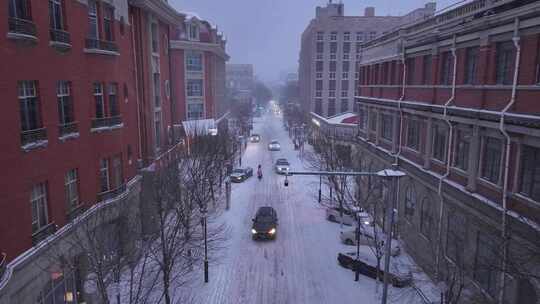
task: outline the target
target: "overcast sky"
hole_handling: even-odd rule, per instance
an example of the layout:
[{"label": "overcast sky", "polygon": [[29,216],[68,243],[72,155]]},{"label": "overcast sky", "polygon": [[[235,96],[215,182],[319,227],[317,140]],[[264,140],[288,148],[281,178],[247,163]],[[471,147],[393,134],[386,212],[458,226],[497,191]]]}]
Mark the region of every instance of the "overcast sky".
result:
[{"label": "overcast sky", "polygon": [[[227,52],[231,56],[230,63],[251,63],[255,65],[255,74],[264,81],[273,81],[278,79],[281,71],[288,70],[293,70],[297,68],[301,34],[315,14],[315,7],[319,5],[325,5],[328,0],[169,0],[170,4],[178,10],[183,11],[195,12],[201,17],[217,25],[220,31],[224,32],[227,38]],[[402,15],[418,7],[423,7],[429,0],[345,0],[345,15],[363,15],[365,6],[375,6],[377,15]],[[437,5],[437,11],[459,0],[438,0]]]}]

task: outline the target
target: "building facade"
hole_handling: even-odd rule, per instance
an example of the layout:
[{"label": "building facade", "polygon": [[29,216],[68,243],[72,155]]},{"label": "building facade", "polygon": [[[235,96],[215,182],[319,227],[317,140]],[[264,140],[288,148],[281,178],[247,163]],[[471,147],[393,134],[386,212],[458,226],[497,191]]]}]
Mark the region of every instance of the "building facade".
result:
[{"label": "building facade", "polygon": [[432,16],[435,10],[435,3],[429,3],[423,8],[418,9],[404,16],[375,16],[375,9],[371,7],[366,8],[364,16],[345,16],[343,3],[338,4],[329,2],[326,7],[316,7],[316,16],[302,33],[299,66],[299,83],[302,105],[306,112],[315,112],[326,117],[353,110],[355,91],[355,84],[359,76],[355,72],[355,66],[359,59],[362,43],[372,40],[381,35],[402,24]]},{"label": "building facade", "polygon": [[[0,34],[0,95],[9,101],[1,115],[3,149],[0,155],[0,164],[4,171],[0,179],[0,303],[58,303],[58,296],[74,299],[69,303],[92,303],[92,295],[83,298],[82,285],[85,279],[84,275],[52,271],[51,260],[37,267],[54,247],[47,244],[60,245],[76,231],[76,219],[89,218],[107,206],[125,206],[130,210],[138,210],[141,203],[142,173],[177,146],[173,125],[187,118],[186,82],[184,58],[178,64],[174,46],[177,30],[185,26],[186,15],[175,10],[164,0],[54,0],[46,1],[24,0],[8,0],[0,9]],[[209,26],[200,33],[201,41],[190,41],[185,49],[196,49],[202,44],[212,44],[204,53],[204,117],[218,118],[226,113],[225,92],[225,40]],[[112,227],[121,215],[116,211],[116,217],[104,224]]]},{"label": "building facade", "polygon": [[398,221],[397,230],[408,251],[424,270],[449,286],[452,280],[462,275],[465,288],[461,297],[462,303],[540,303],[539,261],[540,243],[540,183],[536,173],[540,163],[536,157],[540,153],[538,91],[540,59],[540,20],[537,12],[540,5],[537,1],[474,1],[429,19],[406,26],[363,44],[359,62],[358,127],[354,153],[359,167],[365,170],[376,170],[396,166],[408,175],[400,183],[397,211]]},{"label": "building facade", "polygon": [[252,64],[226,64],[226,83],[227,89],[232,98],[241,102],[250,103],[253,101],[254,75],[254,70]]}]

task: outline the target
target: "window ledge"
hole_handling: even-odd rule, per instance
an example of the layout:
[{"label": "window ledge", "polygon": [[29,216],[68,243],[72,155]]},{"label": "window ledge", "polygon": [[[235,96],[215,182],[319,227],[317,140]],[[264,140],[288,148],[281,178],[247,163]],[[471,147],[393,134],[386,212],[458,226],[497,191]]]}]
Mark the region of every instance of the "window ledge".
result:
[{"label": "window ledge", "polygon": [[519,200],[524,202],[527,204],[533,206],[531,207],[536,207],[536,208],[540,206],[540,202],[538,202],[531,198],[526,196],[526,195],[519,193],[515,192],[517,193],[512,193],[512,196]]},{"label": "window ledge", "polygon": [[32,35],[25,34],[16,32],[8,32],[7,34],[7,38],[9,39],[28,42],[34,43],[37,43],[39,40],[36,36]]},{"label": "window ledge", "polygon": [[37,140],[39,141],[30,142],[26,144],[21,146],[21,148],[24,152],[28,152],[33,150],[46,147],[48,144],[48,140]]},{"label": "window ledge", "polygon": [[501,186],[490,181],[480,176],[479,175],[478,180],[482,185],[483,185],[495,191],[499,191],[501,190]]},{"label": "window ledge", "polygon": [[119,52],[93,48],[84,48],[84,53],[91,54],[105,55],[112,56],[119,56],[120,54]]},{"label": "window ledge", "polygon": [[458,167],[452,166],[451,167],[452,171],[457,174],[463,177],[468,177],[469,173],[466,171]]},{"label": "window ledge", "polygon": [[105,126],[96,128],[91,128],[91,132],[94,133],[99,133],[103,132],[110,131],[117,129],[123,128],[124,124],[122,123],[118,124],[109,126]]},{"label": "window ledge", "polygon": [[59,140],[63,142],[70,140],[72,140],[80,137],[80,133],[78,132],[74,132],[72,133],[68,133],[61,136],[59,136]]},{"label": "window ledge", "polygon": [[67,51],[71,49],[72,47],[73,46],[69,43],[62,42],[56,41],[50,41],[49,44],[52,47],[60,51]]}]

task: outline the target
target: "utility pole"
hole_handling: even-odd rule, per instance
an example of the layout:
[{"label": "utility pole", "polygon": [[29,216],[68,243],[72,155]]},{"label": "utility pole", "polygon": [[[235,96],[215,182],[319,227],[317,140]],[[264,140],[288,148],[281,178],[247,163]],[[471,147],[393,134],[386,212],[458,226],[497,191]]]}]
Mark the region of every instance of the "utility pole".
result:
[{"label": "utility pole", "polygon": [[393,230],[394,218],[394,210],[397,203],[398,195],[398,179],[403,175],[395,175],[393,176],[387,176],[384,180],[392,183],[392,187],[393,191],[390,191],[391,195],[390,194],[391,198],[386,200],[387,202],[387,231],[386,250],[384,276],[384,280],[383,293],[381,301],[382,304],[386,304],[388,296],[389,276],[391,246]]}]

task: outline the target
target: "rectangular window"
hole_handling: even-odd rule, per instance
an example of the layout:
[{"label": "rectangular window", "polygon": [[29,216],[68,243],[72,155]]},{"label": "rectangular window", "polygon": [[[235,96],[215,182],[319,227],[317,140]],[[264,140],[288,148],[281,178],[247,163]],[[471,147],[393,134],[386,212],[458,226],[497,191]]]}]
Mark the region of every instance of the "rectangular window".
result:
[{"label": "rectangular window", "polygon": [[423,74],[422,72],[423,81],[422,83],[426,85],[431,83],[432,76],[431,78],[432,73],[431,68],[432,70],[432,56],[430,55],[425,55],[423,58]]},{"label": "rectangular window", "polygon": [[344,32],[343,35],[343,40],[346,41],[350,41],[350,32]]},{"label": "rectangular window", "polygon": [[330,40],[332,41],[336,41],[337,39],[337,32],[333,31],[335,32],[331,32],[330,35]]},{"label": "rectangular window", "polygon": [[318,53],[323,53],[324,51],[324,42],[317,42],[316,47],[317,54]]},{"label": "rectangular window", "polygon": [[322,99],[318,98],[316,99],[315,100],[315,113],[319,115],[322,115]]},{"label": "rectangular window", "polygon": [[100,189],[101,193],[106,192],[110,190],[109,166],[109,160],[105,158],[100,160],[100,168],[99,172],[100,182]]},{"label": "rectangular window", "polygon": [[322,91],[323,89],[323,80],[316,80],[316,91]]},{"label": "rectangular window", "polygon": [[336,73],[334,72],[330,72],[329,75],[329,79],[336,79]]},{"label": "rectangular window", "polygon": [[318,53],[316,56],[316,60],[323,60],[323,54],[322,53]]},{"label": "rectangular window", "polygon": [[349,42],[344,42],[343,45],[343,53],[349,54],[351,50],[351,43]]},{"label": "rectangular window", "polygon": [[62,8],[62,0],[49,0],[49,10],[50,28],[53,29],[60,30],[64,29],[63,17],[64,19]]},{"label": "rectangular window", "polygon": [[203,95],[203,80],[201,79],[188,79],[187,82],[187,96],[190,97],[202,97]]},{"label": "rectangular window", "polygon": [[28,0],[8,0],[9,4],[9,17],[14,18],[20,19],[31,20],[31,15],[30,6],[28,2]]},{"label": "rectangular window", "polygon": [[330,45],[330,53],[333,54],[337,53],[337,42],[331,42]]},{"label": "rectangular window", "polygon": [[188,52],[186,56],[186,67],[187,71],[195,71],[199,72],[203,70],[202,59],[202,54],[199,52]]},{"label": "rectangular window", "polygon": [[154,112],[154,116],[155,140],[155,145],[156,149],[160,149],[161,145],[162,145],[161,141],[162,129],[162,122],[161,111],[158,110]]},{"label": "rectangular window", "polygon": [[441,69],[440,80],[440,84],[444,85],[448,85],[451,84],[453,71],[453,57],[450,51],[442,53],[442,56]]},{"label": "rectangular window", "polygon": [[540,148],[524,145],[523,144],[521,154],[520,184],[519,189],[520,193],[525,195],[537,201],[540,201]]},{"label": "rectangular window", "polygon": [[153,82],[154,102],[154,106],[157,108],[161,107],[161,89],[160,74],[158,73],[154,73],[153,76]]},{"label": "rectangular window", "polygon": [[465,218],[460,214],[455,213],[457,212],[453,212],[448,215],[447,230],[446,255],[460,266],[464,261],[465,237],[467,230]]},{"label": "rectangular window", "polygon": [[433,126],[433,146],[432,155],[434,159],[444,162],[446,161],[446,157],[447,151],[446,152],[447,139],[447,129],[444,127],[437,124]]},{"label": "rectangular window", "polygon": [[355,102],[356,107],[356,111],[354,111],[358,113],[358,116],[359,128],[363,130],[366,128],[366,117],[367,119],[366,112],[364,106],[358,106]]},{"label": "rectangular window", "polygon": [[322,79],[323,75],[323,73],[317,72],[316,75],[317,80],[318,79]]},{"label": "rectangular window", "polygon": [[495,184],[499,184],[499,179],[501,166],[502,144],[501,140],[497,138],[489,137],[484,137],[483,146],[483,150],[482,157],[483,155],[482,164],[481,177]]},{"label": "rectangular window", "polygon": [[341,83],[341,90],[344,91],[348,91],[349,89],[349,81],[347,80],[342,80]]},{"label": "rectangular window", "polygon": [[336,113],[336,100],[332,98],[330,99],[328,99],[328,116],[334,116]]},{"label": "rectangular window", "polygon": [[38,231],[49,223],[48,216],[47,190],[47,183],[39,183],[32,187],[30,200],[32,213],[32,234]]},{"label": "rectangular window", "polygon": [[349,111],[349,104],[348,99],[341,99],[341,112],[343,113]]},{"label": "rectangular window", "polygon": [[348,72],[343,72],[342,75],[342,79],[346,80],[350,77],[349,76]]},{"label": "rectangular window", "polygon": [[350,57],[348,53],[344,53],[343,56],[343,60],[347,60],[347,62],[350,58]]},{"label": "rectangular window", "polygon": [[392,141],[393,133],[393,119],[392,115],[385,114],[381,114],[381,137],[389,141]]},{"label": "rectangular window", "polygon": [[496,55],[496,84],[502,84],[507,85],[512,84],[513,78],[513,70],[515,58],[515,47],[512,41],[508,41],[506,42],[502,42],[497,44]]},{"label": "rectangular window", "polygon": [[58,81],[57,86],[57,99],[58,103],[59,123],[61,125],[65,125],[73,122],[74,120],[73,101],[72,103],[70,92],[70,88],[71,84],[67,81]]},{"label": "rectangular window", "polygon": [[455,137],[456,142],[455,151],[454,166],[462,170],[467,171],[468,169],[469,156],[471,141],[471,135],[469,131],[458,129],[456,132],[456,139]]},{"label": "rectangular window", "polygon": [[419,121],[415,119],[409,119],[407,123],[407,138],[406,143],[407,147],[417,151],[421,150],[420,149],[420,121]]},{"label": "rectangular window", "polygon": [[409,58],[408,60],[407,58],[406,64],[407,72],[406,70],[407,76],[407,84],[411,85],[415,84],[415,79],[414,79],[416,74],[415,73],[415,58]]},{"label": "rectangular window", "polygon": [[88,27],[89,29],[88,38],[93,39],[99,39],[98,23],[97,14],[97,2],[94,0],[88,0]]},{"label": "rectangular window", "polygon": [[372,40],[376,38],[377,34],[377,33],[373,31],[369,33],[371,34],[370,35],[369,40]]},{"label": "rectangular window", "polygon": [[378,119],[377,114],[378,113],[373,110],[372,109],[369,113],[370,130],[374,132],[377,130],[377,121]]},{"label": "rectangular window", "polygon": [[203,118],[204,114],[204,105],[201,103],[189,103],[188,106],[188,120],[194,120]]},{"label": "rectangular window", "polygon": [[330,60],[336,60],[337,59],[337,55],[335,54],[330,54]]},{"label": "rectangular window", "polygon": [[322,97],[322,91],[316,91],[315,93],[315,97]]},{"label": "rectangular window", "polygon": [[320,31],[318,31],[317,34],[317,41],[323,41],[324,39],[324,32]]},{"label": "rectangular window", "polygon": [[112,174],[113,180],[113,185],[114,189],[116,189],[120,187],[123,183],[123,179],[122,160],[121,155],[117,155],[119,156],[114,157],[112,162],[113,176]]},{"label": "rectangular window", "polygon": [[104,39],[107,41],[114,41],[114,7],[113,7],[109,5],[104,5],[104,7],[103,12],[104,10],[103,19],[103,27]]},{"label": "rectangular window", "polygon": [[192,23],[188,25],[189,35],[189,40],[194,41],[198,41],[199,39],[199,28],[197,24]]},{"label": "rectangular window", "polygon": [[342,64],[342,71],[344,72],[348,72],[350,69],[350,62],[348,61],[343,61]]},{"label": "rectangular window", "polygon": [[152,52],[155,53],[159,53],[159,35],[158,24],[154,22],[152,23],[151,24],[151,38]]},{"label": "rectangular window", "polygon": [[341,91],[341,97],[348,97],[348,91]]},{"label": "rectangular window", "polygon": [[316,71],[318,72],[322,72],[323,70],[323,65],[324,67],[323,61],[316,61]]},{"label": "rectangular window", "polygon": [[356,41],[361,42],[363,42],[364,38],[364,33],[362,32],[356,32]]},{"label": "rectangular window", "polygon": [[498,257],[498,253],[500,249],[500,245],[495,238],[485,234],[486,233],[479,232],[477,236],[477,248],[475,257],[474,272],[474,278],[487,293],[494,297],[497,295],[498,289],[498,279],[501,274],[497,270],[500,266],[500,262]]},{"label": "rectangular window", "polygon": [[471,47],[466,49],[466,63],[465,68],[464,83],[467,84],[475,84],[476,82],[476,73],[478,62],[479,52],[479,48],[477,47]]},{"label": "rectangular window", "polygon": [[334,90],[332,90],[328,92],[328,96],[331,97],[336,97],[336,91]]},{"label": "rectangular window", "polygon": [[69,212],[75,209],[79,205],[78,184],[78,176],[77,169],[72,169],[67,172],[65,176],[65,184],[66,206],[66,210]]},{"label": "rectangular window", "polygon": [[94,83],[94,92],[93,92],[95,104],[95,117],[98,118],[103,118],[106,116],[105,113],[105,108],[103,92],[103,84],[98,82]]},{"label": "rectangular window", "polygon": [[334,91],[336,90],[336,80],[329,80],[329,90]]},{"label": "rectangular window", "polygon": [[114,117],[119,116],[120,114],[119,110],[118,95],[118,87],[117,83],[110,83],[109,86],[108,98],[109,106],[109,116]]},{"label": "rectangular window", "polygon": [[40,109],[37,92],[37,81],[18,81],[18,96],[20,107],[20,113],[21,125],[22,131],[26,131],[38,129],[42,127],[41,120]]}]

